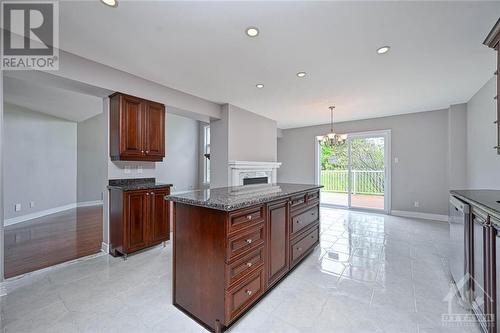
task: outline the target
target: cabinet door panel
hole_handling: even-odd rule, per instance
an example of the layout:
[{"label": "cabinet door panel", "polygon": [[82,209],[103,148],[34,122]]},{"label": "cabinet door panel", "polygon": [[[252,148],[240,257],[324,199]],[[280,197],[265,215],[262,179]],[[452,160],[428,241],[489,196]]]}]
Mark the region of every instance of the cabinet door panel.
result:
[{"label": "cabinet door panel", "polygon": [[146,121],[145,140],[146,144],[145,150],[145,154],[150,157],[159,157],[161,158],[165,156],[165,149],[164,145],[165,137],[165,110],[163,105],[155,103],[150,102],[146,102],[145,107],[145,117]]},{"label": "cabinet door panel", "polygon": [[122,111],[121,115],[123,119],[121,123],[122,128],[120,132],[121,136],[120,140],[121,146],[121,150],[120,155],[127,157],[143,156],[143,126],[144,128],[142,113],[143,113],[140,99],[129,96],[122,96]]},{"label": "cabinet door panel", "polygon": [[152,245],[166,241],[169,239],[169,217],[168,202],[164,198],[169,192],[164,190],[163,191],[157,190],[150,193],[151,206],[150,215],[150,244]]},{"label": "cabinet door panel", "polygon": [[145,192],[140,192],[136,193],[126,193],[126,226],[124,243],[126,244],[127,251],[132,251],[144,248],[147,244],[147,235],[148,233],[147,222],[148,200]]},{"label": "cabinet door panel", "polygon": [[288,252],[289,248],[288,243],[288,201],[283,201],[283,202],[268,206],[268,251],[268,284],[271,285],[284,275],[288,271],[289,265],[289,257]]}]

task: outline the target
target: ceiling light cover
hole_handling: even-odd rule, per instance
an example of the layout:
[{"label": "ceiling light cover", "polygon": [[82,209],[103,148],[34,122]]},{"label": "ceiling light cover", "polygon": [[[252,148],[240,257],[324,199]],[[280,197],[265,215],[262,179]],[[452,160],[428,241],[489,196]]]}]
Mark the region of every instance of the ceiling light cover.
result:
[{"label": "ceiling light cover", "polygon": [[306,76],[307,74],[306,72],[300,71],[302,72],[298,72],[297,75],[296,73],[297,77],[302,78]]},{"label": "ceiling light cover", "polygon": [[118,5],[118,1],[116,0],[101,0],[102,3],[110,7],[117,7]]},{"label": "ceiling light cover", "polygon": [[259,34],[259,29],[255,27],[248,27],[246,30],[246,32],[247,36],[252,37],[257,37]]},{"label": "ceiling light cover", "polygon": [[256,84],[256,87],[260,89],[264,88],[264,84]]},{"label": "ceiling light cover", "polygon": [[387,53],[390,49],[390,46],[383,46],[379,48],[378,47],[377,52],[379,54],[383,54]]}]

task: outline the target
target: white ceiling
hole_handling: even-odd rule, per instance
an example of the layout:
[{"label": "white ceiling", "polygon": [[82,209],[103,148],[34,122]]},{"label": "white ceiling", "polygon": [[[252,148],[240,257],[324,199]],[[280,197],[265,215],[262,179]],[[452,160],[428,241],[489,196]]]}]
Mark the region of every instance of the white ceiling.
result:
[{"label": "white ceiling", "polygon": [[10,76],[5,76],[4,81],[4,100],[8,103],[18,105],[28,109],[75,122],[79,122],[95,116],[103,111],[103,102],[102,97],[98,97],[69,90],[59,88],[54,86],[55,80],[46,81],[38,79],[36,80],[25,80]]},{"label": "white ceiling", "polygon": [[[481,43],[500,15],[500,2],[316,2],[306,1],[284,2],[205,2],[121,1],[116,9],[106,7],[97,1],[62,1],[60,23],[61,48],[70,52],[188,93],[219,103],[230,103],[276,120],[281,128],[297,127],[329,122],[328,105],[337,105],[337,120],[342,121],[447,108],[450,104],[466,102],[491,77],[496,65],[494,53]],[[258,38],[247,38],[243,32],[247,26],[258,26],[261,33]],[[382,56],[376,54],[376,49],[383,45],[391,45],[391,52]],[[299,80],[294,74],[305,70],[309,76]],[[266,84],[261,90],[255,88],[256,83]]]}]

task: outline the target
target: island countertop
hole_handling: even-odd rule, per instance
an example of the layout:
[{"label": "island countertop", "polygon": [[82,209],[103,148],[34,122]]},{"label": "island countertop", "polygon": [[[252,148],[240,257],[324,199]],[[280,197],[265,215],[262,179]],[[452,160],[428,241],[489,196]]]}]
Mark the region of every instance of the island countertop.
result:
[{"label": "island countertop", "polygon": [[450,194],[457,196],[458,198],[470,203],[474,204],[487,212],[491,215],[499,219],[500,219],[500,190],[452,190]]},{"label": "island countertop", "polygon": [[299,193],[321,188],[323,186],[310,184],[301,184],[278,183],[274,184],[263,184],[216,188],[179,193],[166,196],[165,199],[171,201],[191,205],[215,209],[225,211],[231,211],[252,206],[254,205],[268,202],[293,195]]},{"label": "island countertop", "polygon": [[143,190],[152,189],[156,189],[174,186],[171,184],[159,182],[154,178],[137,178],[133,179],[109,179],[108,189],[117,189],[125,192],[128,191]]}]

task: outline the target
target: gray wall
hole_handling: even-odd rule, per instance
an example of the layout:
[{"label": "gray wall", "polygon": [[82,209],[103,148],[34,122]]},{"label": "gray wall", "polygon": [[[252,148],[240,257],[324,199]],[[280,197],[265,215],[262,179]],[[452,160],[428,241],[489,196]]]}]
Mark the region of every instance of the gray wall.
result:
[{"label": "gray wall", "polygon": [[[199,121],[188,118],[171,114],[167,112],[166,121],[166,156],[162,162],[141,162],[111,161],[107,152],[108,174],[108,179],[129,178],[143,178],[152,177],[160,181],[174,184],[174,191],[184,191],[192,189],[197,189],[199,185],[198,171],[199,157]],[[108,127],[106,124],[106,136],[108,136]],[[105,111],[108,115],[109,118],[109,111]],[[142,173],[139,172],[142,167]]]},{"label": "gray wall", "polygon": [[271,162],[275,162],[277,157],[277,126],[276,121],[270,119],[245,110],[229,104],[229,125],[228,129],[229,133],[228,150],[228,157],[229,161],[233,160],[248,161]]},{"label": "gray wall", "polygon": [[493,148],[496,144],[497,140],[496,126],[492,123],[497,119],[496,108],[496,102],[493,98],[497,95],[495,78],[491,78],[470,100],[467,105],[467,187],[473,189],[500,189],[500,157]]},{"label": "gray wall", "polygon": [[[447,169],[448,139],[448,110],[416,113],[412,114],[338,123],[334,126],[338,133],[360,132],[378,130],[391,129],[392,153],[392,210],[411,211],[438,214],[447,214],[448,204],[448,178]],[[314,183],[315,165],[315,137],[329,132],[329,125],[321,125],[301,128],[283,130],[283,137],[278,139],[278,161],[283,163],[278,172],[278,181],[296,183]],[[420,202],[419,208],[414,207],[415,200]],[[399,159],[399,163],[394,163],[395,156]]]},{"label": "gray wall", "polygon": [[210,123],[211,139],[211,159],[210,182],[210,187],[214,188],[227,186],[228,182],[228,153],[229,133],[228,129],[229,119],[229,105],[227,104],[222,106],[221,111],[221,119],[217,120],[212,120]]},{"label": "gray wall", "polygon": [[211,178],[210,187],[214,188],[219,187],[223,187],[228,185],[228,162],[233,160],[248,161],[273,162],[277,160],[277,126],[276,121],[229,104],[224,104],[221,109],[221,119],[211,121]]},{"label": "gray wall", "polygon": [[[76,203],[77,167],[77,123],[71,122],[8,104],[4,104],[4,111],[4,207],[5,218],[10,218],[70,204]],[[13,211],[16,203],[22,203],[22,210],[18,212]],[[29,201],[35,201],[35,207],[29,208]]]},{"label": "gray wall", "polygon": [[199,184],[198,174],[199,154],[199,122],[185,117],[169,114],[167,116],[166,139],[166,156],[163,162],[156,163],[156,178],[160,181],[175,184],[175,191],[183,191],[197,189]]},{"label": "gray wall", "polygon": [[467,108],[467,104],[459,104],[455,105],[451,105],[448,110],[448,177],[449,189],[464,189],[466,186],[466,150],[467,138],[466,131],[467,113],[466,115]]},{"label": "gray wall", "polygon": [[100,114],[77,124],[77,200],[79,203],[84,202],[102,200],[102,193],[106,188],[107,175],[106,144],[107,140],[106,135],[107,132],[106,128],[105,113]]}]

